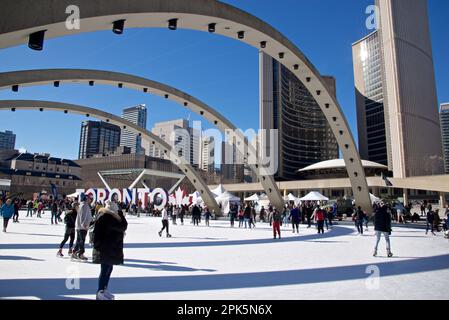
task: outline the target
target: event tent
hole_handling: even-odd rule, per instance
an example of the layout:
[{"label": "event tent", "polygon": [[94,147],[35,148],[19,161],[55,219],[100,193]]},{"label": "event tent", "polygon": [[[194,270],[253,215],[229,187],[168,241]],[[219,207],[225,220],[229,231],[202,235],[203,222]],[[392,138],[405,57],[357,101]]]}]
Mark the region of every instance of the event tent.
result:
[{"label": "event tent", "polygon": [[312,191],[304,197],[299,199],[301,201],[327,201],[330,199],[328,198],[316,191]]}]

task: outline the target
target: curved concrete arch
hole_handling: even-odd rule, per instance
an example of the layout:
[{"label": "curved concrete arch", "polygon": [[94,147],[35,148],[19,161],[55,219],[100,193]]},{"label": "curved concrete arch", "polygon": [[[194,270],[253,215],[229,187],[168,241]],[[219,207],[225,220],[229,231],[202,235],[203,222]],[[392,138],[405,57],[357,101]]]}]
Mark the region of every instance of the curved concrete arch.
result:
[{"label": "curved concrete arch", "polygon": [[275,181],[273,175],[264,174],[257,160],[257,153],[255,149],[235,126],[215,109],[186,93],[165,84],[141,77],[123,73],[113,72],[100,70],[78,69],[42,69],[40,70],[28,70],[0,73],[0,89],[5,89],[14,86],[31,86],[53,84],[56,80],[59,86],[64,83],[77,84],[82,83],[87,84],[120,85],[127,88],[145,92],[161,96],[174,101],[203,117],[218,128],[221,132],[225,133],[229,131],[236,135],[238,140],[243,142],[249,158],[253,160],[250,166],[258,177],[271,203],[278,207],[282,207],[284,203],[283,199]]},{"label": "curved concrete arch", "polygon": [[96,109],[67,103],[47,101],[27,100],[0,100],[0,110],[9,110],[14,111],[18,110],[61,111],[65,113],[73,113],[96,118],[119,126],[140,135],[151,143],[160,148],[168,155],[170,159],[185,175],[193,185],[201,194],[203,200],[208,207],[217,213],[221,212],[219,207],[212,193],[204,181],[185,159],[178,156],[167,143],[147,130],[140,127],[130,122],[112,114]]},{"label": "curved concrete arch", "polygon": [[[262,50],[282,63],[302,81],[318,103],[328,121],[342,151],[357,204],[367,211],[371,209],[371,204],[367,182],[356,145],[346,119],[337,101],[330,92],[321,75],[300,50],[284,36],[267,23],[237,8],[215,0],[153,0],[149,1],[133,0],[99,0],[95,1],[85,0],[43,0],[39,1],[23,0],[2,0],[0,4],[0,12],[10,12],[4,16],[0,25],[0,49],[26,43],[30,34],[46,30],[45,38],[51,38],[87,32],[111,29],[114,21],[125,19],[125,28],[167,27],[169,20],[175,19],[179,28],[208,31],[210,24],[215,24],[213,32],[239,40]],[[65,12],[67,6],[77,4],[82,14],[81,29],[67,30],[65,23],[68,16]]]}]

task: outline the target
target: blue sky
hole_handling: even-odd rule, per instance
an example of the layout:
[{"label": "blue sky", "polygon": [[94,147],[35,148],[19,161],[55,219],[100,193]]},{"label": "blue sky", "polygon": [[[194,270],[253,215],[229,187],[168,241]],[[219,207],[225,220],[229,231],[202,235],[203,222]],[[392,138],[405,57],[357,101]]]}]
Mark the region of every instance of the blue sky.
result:
[{"label": "blue sky", "polygon": [[[129,29],[120,37],[109,31],[78,35],[46,41],[44,51],[36,52],[24,46],[0,50],[0,71],[8,71],[44,68],[89,68],[131,73],[171,85],[191,94],[218,109],[241,129],[258,128],[259,89],[258,68],[258,50],[240,42],[217,35],[185,30],[171,31],[164,29]],[[373,0],[262,0],[227,0],[226,2],[249,12],[266,21],[285,35],[304,52],[321,73],[336,76],[338,99],[355,135],[357,137],[351,44],[369,33],[365,25],[367,6],[372,4]],[[143,103],[149,107],[148,130],[156,122],[180,118],[186,118],[190,115],[182,107],[157,97],[130,90],[103,86],[63,85],[58,89],[51,86],[23,88],[17,93],[9,91],[0,91],[0,99],[31,99],[60,101],[100,108],[119,115],[123,107]],[[31,152],[48,152],[55,156],[76,159],[78,152],[81,117],[52,113],[39,113],[32,111],[19,111],[15,113],[0,113],[0,130],[13,130],[17,135],[16,148],[24,147]],[[449,49],[447,15],[449,11],[449,0],[429,0],[429,10],[439,103],[449,101]],[[191,120],[201,120],[195,114],[191,114]],[[203,129],[211,126],[203,123]]]}]

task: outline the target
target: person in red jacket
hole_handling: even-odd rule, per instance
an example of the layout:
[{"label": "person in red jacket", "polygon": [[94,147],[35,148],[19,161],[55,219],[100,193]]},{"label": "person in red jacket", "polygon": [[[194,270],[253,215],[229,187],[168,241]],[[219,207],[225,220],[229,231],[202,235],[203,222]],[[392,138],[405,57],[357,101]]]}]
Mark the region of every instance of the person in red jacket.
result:
[{"label": "person in red jacket", "polygon": [[323,233],[324,235],[324,228],[325,214],[323,209],[318,205],[317,205],[313,214],[313,216],[317,224],[318,232],[318,234]]}]

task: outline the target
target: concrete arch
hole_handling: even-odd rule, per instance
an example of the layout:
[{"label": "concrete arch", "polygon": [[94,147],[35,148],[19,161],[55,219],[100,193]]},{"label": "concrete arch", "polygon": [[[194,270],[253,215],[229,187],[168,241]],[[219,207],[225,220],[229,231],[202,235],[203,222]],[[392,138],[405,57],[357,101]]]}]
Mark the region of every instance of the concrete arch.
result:
[{"label": "concrete arch", "polygon": [[[30,34],[45,30],[46,39],[80,33],[111,29],[114,21],[125,19],[125,28],[167,27],[169,20],[176,19],[176,27],[204,31],[210,31],[239,40],[262,50],[282,63],[302,81],[318,103],[331,127],[341,149],[357,204],[369,212],[371,204],[367,182],[355,141],[339,104],[329,91],[320,74],[301,51],[283,35],[265,22],[235,7],[213,0],[153,0],[149,1],[133,0],[124,1],[120,0],[49,0],[34,1],[28,0],[3,0],[0,4],[0,12],[5,12],[0,28],[0,49],[26,43]],[[82,14],[81,28],[72,30],[66,29],[66,8],[73,4],[78,5]]]},{"label": "concrete arch", "polygon": [[221,132],[225,133],[229,131],[237,135],[237,140],[244,143],[249,158],[255,160],[250,166],[258,177],[271,203],[278,207],[282,207],[284,203],[280,192],[272,175],[264,174],[257,160],[257,153],[254,147],[248,143],[243,134],[227,119],[216,110],[199,100],[186,93],[165,84],[148,79],[128,74],[122,73],[99,70],[77,69],[44,69],[40,70],[28,70],[0,73],[0,89],[4,89],[16,86],[31,86],[51,84],[57,83],[58,86],[64,83],[72,83],[99,84],[125,87],[161,96],[174,101],[203,117],[218,128]]},{"label": "concrete arch", "polygon": [[29,100],[0,100],[0,110],[7,110],[14,111],[19,110],[60,111],[66,113],[71,113],[78,114],[90,117],[94,117],[119,126],[137,134],[148,140],[169,155],[170,159],[186,176],[196,189],[200,192],[204,202],[211,209],[218,213],[220,212],[220,208],[215,200],[214,196],[204,181],[185,159],[178,157],[177,153],[172,151],[171,146],[161,139],[147,130],[140,127],[130,122],[112,114],[96,109],[72,104],[57,102]]}]

